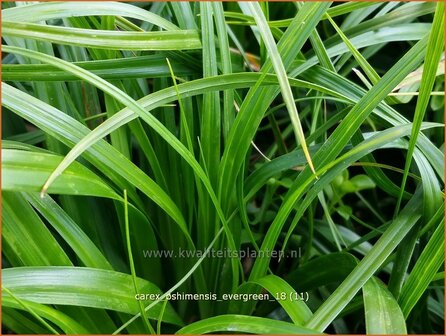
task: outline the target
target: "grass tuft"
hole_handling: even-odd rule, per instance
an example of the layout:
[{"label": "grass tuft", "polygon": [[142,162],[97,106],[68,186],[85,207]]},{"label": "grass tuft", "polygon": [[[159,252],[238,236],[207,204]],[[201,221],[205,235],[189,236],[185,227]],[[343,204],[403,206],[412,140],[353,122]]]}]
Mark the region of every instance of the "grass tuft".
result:
[{"label": "grass tuft", "polygon": [[231,2],[64,2],[2,2],[2,332],[12,334],[204,334],[208,333],[291,334],[444,334],[444,2]]}]

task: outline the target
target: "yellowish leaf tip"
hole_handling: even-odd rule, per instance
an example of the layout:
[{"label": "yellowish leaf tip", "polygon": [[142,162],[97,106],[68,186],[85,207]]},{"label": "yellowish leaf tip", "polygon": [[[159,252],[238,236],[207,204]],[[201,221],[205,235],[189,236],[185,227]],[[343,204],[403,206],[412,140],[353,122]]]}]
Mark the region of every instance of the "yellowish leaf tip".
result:
[{"label": "yellowish leaf tip", "polygon": [[43,199],[44,198],[46,193],[47,193],[48,187],[49,187],[48,183],[49,182],[45,183],[41,190],[40,195],[40,197]]}]

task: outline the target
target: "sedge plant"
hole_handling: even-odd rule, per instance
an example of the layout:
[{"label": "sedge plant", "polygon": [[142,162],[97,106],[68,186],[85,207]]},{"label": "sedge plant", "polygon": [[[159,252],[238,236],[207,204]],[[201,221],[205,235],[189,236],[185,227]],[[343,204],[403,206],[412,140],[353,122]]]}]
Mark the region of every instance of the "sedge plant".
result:
[{"label": "sedge plant", "polygon": [[5,333],[24,334],[204,334],[208,333],[291,334],[444,334],[444,2],[435,2],[95,2],[2,2],[2,328]]}]

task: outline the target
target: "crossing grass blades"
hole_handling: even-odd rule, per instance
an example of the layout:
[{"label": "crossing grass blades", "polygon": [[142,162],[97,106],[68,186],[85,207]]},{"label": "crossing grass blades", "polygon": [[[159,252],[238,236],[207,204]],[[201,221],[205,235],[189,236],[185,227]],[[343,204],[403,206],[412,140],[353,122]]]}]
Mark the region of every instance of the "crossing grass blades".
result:
[{"label": "crossing grass blades", "polygon": [[2,329],[5,334],[204,334],[209,333],[294,334],[328,333],[333,334],[444,334],[444,2],[62,2],[2,2]]}]

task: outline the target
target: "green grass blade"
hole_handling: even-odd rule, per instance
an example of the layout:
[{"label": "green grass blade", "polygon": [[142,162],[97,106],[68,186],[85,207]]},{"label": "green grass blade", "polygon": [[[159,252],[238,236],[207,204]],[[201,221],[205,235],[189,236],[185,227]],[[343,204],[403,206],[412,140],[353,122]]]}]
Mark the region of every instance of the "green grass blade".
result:
[{"label": "green grass blade", "polygon": [[328,19],[350,51],[358,63],[364,71],[370,80],[373,85],[377,83],[380,78],[376,71],[374,69],[367,61],[359,52],[349,40],[338,26],[328,14],[327,16]]},{"label": "green grass blade", "polygon": [[169,3],[172,8],[179,25],[182,29],[197,29],[197,23],[196,25],[194,14],[191,7],[191,3],[189,2],[173,2]]},{"label": "green grass blade", "polygon": [[[130,235],[129,221],[128,206],[127,192],[128,191],[124,190],[124,210],[125,230],[127,246],[127,250],[132,279],[133,286],[135,295],[138,295],[140,292],[137,284],[137,280],[131,244]],[[145,327],[147,331],[151,334],[156,334],[153,328],[150,324],[148,320],[147,316],[145,312],[143,302],[140,300],[138,300],[139,308],[143,321]]]},{"label": "green grass blade", "polygon": [[[65,266],[71,266],[72,263],[58,242],[52,235],[50,231],[25,199],[22,194],[18,193],[3,191],[3,209],[2,213],[3,229],[2,235],[4,247],[4,253],[11,264],[16,267],[27,265],[38,266],[56,265]],[[32,240],[28,237],[34,237]]]},{"label": "green grass blade", "polygon": [[[27,306],[27,307],[32,309],[35,313],[51,322],[57,326],[67,334],[88,334],[92,331],[90,331],[76,321],[65,314],[55,309],[45,305],[36,303],[31,301],[21,299],[21,302]],[[18,304],[16,300],[9,296],[2,296],[2,306],[16,309],[25,310],[22,305]]]},{"label": "green grass blade", "polygon": [[[207,174],[212,185],[215,188],[220,159],[221,135],[221,113],[219,92],[211,92],[203,94],[203,102],[201,106],[200,149],[200,163]],[[200,2],[200,8],[201,34],[203,47],[202,51],[203,63],[203,78],[211,77],[218,74],[215,38],[212,7],[211,2]],[[208,196],[203,192],[199,191],[199,202],[200,202],[198,219],[199,223],[197,241],[199,246],[202,247],[209,245],[215,230],[215,213],[210,205],[211,201]]]},{"label": "green grass blade", "polygon": [[[330,72],[323,68],[317,67],[317,69],[310,69],[301,74],[304,79],[318,84],[322,84],[327,87],[337,91],[348,97],[357,103],[364,95],[365,91],[339,75]],[[433,143],[421,132],[418,137],[418,145],[420,149],[426,157],[439,178],[444,182],[444,153],[433,145]],[[408,123],[410,121],[395,110],[386,104],[381,102],[373,112],[375,114],[384,121],[395,126]],[[292,73],[293,76],[300,71],[297,67]]]},{"label": "green grass blade", "polygon": [[26,316],[27,312],[16,309],[5,307],[3,307],[2,312],[2,321],[4,328],[8,328],[12,332],[19,334],[42,334],[49,333],[48,329],[43,327],[37,322]]},{"label": "green grass blade", "polygon": [[[203,254],[187,273],[183,276],[181,280],[179,281],[172,287],[162,295],[157,298],[157,299],[144,308],[146,312],[164,300],[170,295],[179,287],[191,276],[204,260],[207,256],[209,252],[214,245],[217,241],[223,231],[223,226],[217,233],[212,241]],[[117,334],[133,322],[141,315],[137,314],[129,320],[116,330],[113,334]],[[165,308],[160,308],[163,309]]]},{"label": "green grass blade", "polygon": [[[220,53],[221,64],[221,72],[224,74],[229,74],[233,72],[232,67],[231,55],[229,51],[228,30],[224,18],[223,4],[218,2],[213,2],[212,7],[217,34]],[[234,103],[234,92],[231,90],[225,90],[223,93],[223,126],[223,139],[227,139],[231,127],[235,118]]]},{"label": "green grass blade", "polygon": [[309,329],[297,326],[293,324],[286,322],[263,318],[259,317],[239,315],[222,315],[213,317],[193,323],[179,330],[176,334],[205,334],[225,331],[234,332],[256,334],[319,334],[316,331]]},{"label": "green grass blade", "polygon": [[[114,31],[87,29],[42,25],[30,23],[23,23],[13,22],[2,20],[2,33],[6,36],[38,40],[67,45],[80,46],[92,48],[115,50],[180,50],[201,49],[201,44],[196,31],[188,30],[177,30],[154,32],[136,32]],[[70,35],[70,39],[66,38]]]},{"label": "green grass blade", "polygon": [[419,258],[411,272],[404,286],[403,286],[399,300],[400,305],[404,315],[407,318],[410,312],[426,290],[436,273],[444,262],[444,218],[439,223],[431,238]]},{"label": "green grass blade", "polygon": [[387,287],[394,297],[394,298],[398,300],[401,292],[401,289],[407,277],[407,271],[415,249],[420,229],[420,225],[413,228],[401,243],[398,247],[395,256],[395,260]]},{"label": "green grass blade", "polygon": [[[350,39],[355,36],[367,31],[374,30],[392,25],[393,26],[397,26],[400,24],[410,22],[423,15],[427,15],[435,11],[435,3],[406,3],[387,14],[364,21],[344,31],[344,34]],[[327,44],[333,43],[334,40],[338,40],[340,38],[336,36],[326,40]]]},{"label": "green grass blade", "polygon": [[[104,79],[120,79],[168,77],[170,73],[165,60],[167,55],[160,53],[159,54],[118,59],[106,59],[91,61],[73,62],[74,64],[99,76]],[[79,81],[78,77],[53,66],[44,64],[2,64],[2,79],[5,81]],[[179,63],[177,60],[171,60],[172,67],[177,77],[194,73],[186,64]]]},{"label": "green grass blade", "polygon": [[90,1],[86,7],[84,4],[73,2],[57,2],[35,3],[29,4],[24,7],[15,7],[2,10],[2,16],[4,20],[18,22],[34,22],[50,20],[61,18],[81,16],[105,15],[110,16],[122,16],[149,22],[167,30],[178,30],[178,27],[162,17],[151,12],[125,3],[113,2],[104,3],[100,2]]},{"label": "green grass blade", "polygon": [[[409,144],[409,147],[405,164],[405,170],[401,185],[401,189],[397,204],[395,211],[395,215],[398,213],[406,183],[411,163],[412,156],[417,142],[417,138],[420,131],[420,126],[423,120],[430,98],[430,94],[433,88],[439,61],[444,49],[444,3],[438,2],[431,31],[429,37],[424,68],[420,86],[420,94],[418,98],[413,122],[414,124]],[[432,201],[425,198],[426,206],[427,210],[425,215],[429,217],[433,214],[434,208],[434,204],[428,208],[429,201]]]},{"label": "green grass blade", "polygon": [[107,269],[112,269],[110,264],[98,248],[82,230],[54,200],[48,196],[42,199],[37,193],[26,193],[24,195],[27,200],[51,225],[70,246],[85,266],[89,267]]},{"label": "green grass blade", "polygon": [[314,314],[311,320],[307,323],[306,327],[317,330],[323,330],[330,324],[361,288],[373,275],[385,261],[399,243],[420,218],[421,190],[418,190],[397,218],[393,222],[373,247],[372,249],[342,283]]},{"label": "green grass blade", "polygon": [[54,334],[60,335],[58,334],[60,333],[56,330],[47,322],[35,312],[34,311],[30,306],[28,306],[24,303],[18,298],[8,289],[2,285],[2,292],[4,291],[5,292],[21,306],[26,310],[33,316],[50,331]]},{"label": "green grass blade", "polygon": [[393,296],[379,279],[372,277],[365,283],[363,289],[364,305],[367,334],[376,334],[385,335],[389,334],[393,335],[398,334],[407,334],[406,323],[400,307]]},{"label": "green grass blade", "polygon": [[260,32],[272,64],[277,75],[282,95],[286,105],[293,127],[295,133],[296,139],[301,145],[309,165],[313,173],[315,173],[315,171],[306,143],[305,137],[294,100],[293,96],[284,65],[282,61],[276,45],[263,13],[258,3],[254,3],[248,2],[247,5],[253,14]]},{"label": "green grass blade", "polygon": [[298,300],[297,297],[293,297],[293,293],[297,293],[297,291],[292,287],[284,280],[274,275],[268,275],[260,279],[252,281],[259,285],[268,290],[269,293],[274,297],[278,296],[281,293],[286,293],[286,298],[278,300],[279,303],[287,313],[290,317],[293,322],[296,326],[302,326],[312,317],[312,313],[306,304],[302,300]]},{"label": "green grass blade", "polygon": [[[138,313],[139,309],[137,301],[134,294],[131,276],[123,273],[82,267],[22,267],[20,268],[4,269],[2,276],[3,284],[13,292],[18,298],[44,304],[73,305],[106,309],[132,314]],[[138,278],[138,286],[141,294],[150,293],[162,295],[161,291],[148,281]],[[163,316],[165,322],[182,325],[181,320],[169,304]],[[154,308],[148,315],[152,319],[158,319],[159,309]]]},{"label": "green grass blade", "polygon": [[[54,169],[61,162],[62,157],[53,154],[32,152],[16,150],[2,149],[2,174],[3,180],[2,189],[4,190],[33,192],[38,191]],[[50,188],[47,192],[52,193],[75,195],[87,195],[101,197],[105,197],[119,200],[120,198],[114,191],[97,176],[79,163],[75,162],[72,166],[68,168]]]},{"label": "green grass blade", "polygon": [[332,17],[334,17],[349,13],[359,9],[366,8],[374,5],[374,3],[370,2],[363,2],[349,1],[351,2],[341,3],[334,7],[332,7],[326,12]]},{"label": "green grass blade", "polygon": [[[205,169],[209,174],[209,178],[214,186],[215,184],[217,171],[220,160],[220,145],[221,123],[220,101],[218,92],[211,92],[203,94],[203,99],[200,142],[202,147]],[[215,76],[218,74],[217,66],[216,45],[214,35],[214,29],[212,5],[210,2],[200,2],[200,13],[203,49],[203,78]],[[208,245],[208,240],[204,245]],[[211,219],[207,218],[208,222]]]}]

